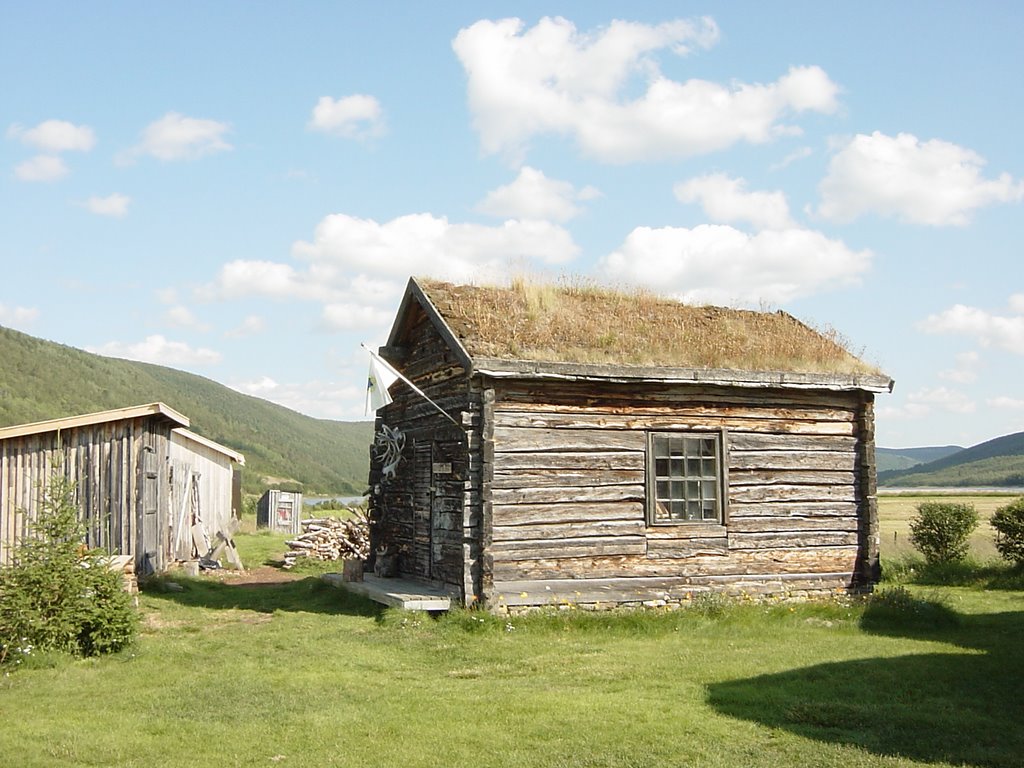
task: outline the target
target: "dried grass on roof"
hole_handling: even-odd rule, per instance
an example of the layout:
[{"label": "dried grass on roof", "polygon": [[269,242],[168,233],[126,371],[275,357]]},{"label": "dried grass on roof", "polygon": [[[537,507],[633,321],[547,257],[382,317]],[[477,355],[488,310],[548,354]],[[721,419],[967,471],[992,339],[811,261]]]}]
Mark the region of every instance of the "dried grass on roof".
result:
[{"label": "dried grass on roof", "polygon": [[851,354],[841,336],[833,330],[816,331],[783,312],[762,312],[685,304],[641,291],[619,291],[580,282],[541,284],[518,279],[508,287],[454,285],[422,278],[418,282],[472,356],[553,362],[840,374],[878,374],[878,370]]}]

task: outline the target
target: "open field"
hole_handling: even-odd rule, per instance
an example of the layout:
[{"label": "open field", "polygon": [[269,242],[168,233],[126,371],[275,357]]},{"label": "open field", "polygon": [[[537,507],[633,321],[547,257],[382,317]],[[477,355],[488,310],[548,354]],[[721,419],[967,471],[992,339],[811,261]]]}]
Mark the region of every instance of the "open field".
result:
[{"label": "open field", "polygon": [[[0,681],[0,764],[15,766],[461,766],[910,766],[927,765],[1018,766],[1023,750],[1020,637],[1024,629],[1024,592],[912,587],[871,603],[768,605],[707,601],[685,611],[608,616],[573,611],[511,619],[458,611],[440,619],[385,610],[299,575],[283,582],[242,585],[248,578],[223,574],[217,578],[179,579],[184,591],[149,591],[140,597],[145,629],[135,649],[114,657],[76,662],[28,656],[20,670]],[[239,535],[243,557],[252,569],[274,558],[283,535]]]},{"label": "open field", "polygon": [[1009,503],[1021,494],[988,492],[974,492],[930,494],[925,492],[915,493],[882,493],[878,499],[881,553],[884,559],[916,554],[910,540],[909,522],[916,514],[916,506],[925,501],[936,501],[973,504],[982,521],[971,538],[971,553],[974,558],[983,561],[999,557],[994,545],[994,532],[988,522],[996,509]]}]

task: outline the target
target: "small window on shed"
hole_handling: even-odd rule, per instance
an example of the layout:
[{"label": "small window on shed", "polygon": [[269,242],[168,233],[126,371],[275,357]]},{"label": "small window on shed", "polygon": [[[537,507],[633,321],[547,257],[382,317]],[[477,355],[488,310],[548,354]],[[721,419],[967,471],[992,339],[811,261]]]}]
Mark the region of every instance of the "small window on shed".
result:
[{"label": "small window on shed", "polygon": [[648,447],[648,518],[651,525],[689,523],[723,524],[722,457],[720,433],[650,433]]}]

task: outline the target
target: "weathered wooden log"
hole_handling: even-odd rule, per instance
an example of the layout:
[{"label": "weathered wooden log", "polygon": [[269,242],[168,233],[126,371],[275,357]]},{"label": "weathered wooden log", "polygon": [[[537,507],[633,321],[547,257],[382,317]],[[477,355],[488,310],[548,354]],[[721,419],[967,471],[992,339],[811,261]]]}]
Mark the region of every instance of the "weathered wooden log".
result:
[{"label": "weathered wooden log", "polygon": [[306,557],[328,561],[348,559],[366,559],[369,555],[369,537],[368,522],[362,511],[350,509],[351,517],[346,519],[334,518],[318,518],[302,521],[303,532],[293,539],[286,542],[291,550],[284,555],[284,569],[292,568],[299,557]]}]

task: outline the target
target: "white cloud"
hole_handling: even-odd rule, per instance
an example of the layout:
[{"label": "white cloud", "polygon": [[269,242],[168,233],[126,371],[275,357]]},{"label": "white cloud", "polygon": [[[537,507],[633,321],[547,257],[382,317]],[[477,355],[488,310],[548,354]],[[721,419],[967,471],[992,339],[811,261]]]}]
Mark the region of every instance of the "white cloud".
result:
[{"label": "white cloud", "polygon": [[410,274],[464,281],[496,279],[526,265],[561,265],[573,258],[579,250],[566,230],[549,222],[509,220],[498,226],[453,223],[426,213],[403,216],[384,223],[335,213],[321,220],[311,241],[296,241],[291,250],[297,264],[239,260],[226,263],[213,281],[195,291],[197,300],[218,301],[260,296],[276,299],[322,302],[320,328],[333,332],[365,328],[384,336],[393,318],[394,307]]},{"label": "white cloud", "polygon": [[1024,410],[1024,399],[1008,397],[1009,396],[999,396],[986,401],[987,405],[998,409],[1015,410]]},{"label": "white cloud", "polygon": [[264,376],[259,379],[253,381],[241,382],[237,382],[231,386],[238,391],[255,396],[264,396],[272,393],[279,388],[279,384],[273,379],[268,376]]},{"label": "white cloud", "polygon": [[831,240],[818,232],[800,229],[770,230],[751,235],[725,225],[701,225],[691,229],[666,227],[658,229],[639,227],[630,233],[620,248],[600,261],[600,270],[608,279],[639,284],[690,302],[729,304],[738,302],[755,304],[761,301],[780,303],[845,285],[856,284],[871,265],[871,251],[853,251],[840,241]]},{"label": "white cloud", "polygon": [[316,380],[302,383],[280,383],[267,376],[250,381],[226,383],[232,388],[240,392],[265,399],[299,412],[318,418],[351,420],[364,418],[363,405],[366,390],[357,386]]},{"label": "white cloud", "polygon": [[1008,303],[1011,312],[1020,315],[1024,315],[1024,293],[1019,293],[1011,296]]},{"label": "white cloud", "polygon": [[679,201],[685,203],[699,203],[708,217],[714,222],[723,223],[747,221],[757,229],[792,229],[795,225],[790,216],[787,201],[783,192],[746,192],[746,181],[741,178],[731,178],[723,174],[709,174],[675,185],[674,192]]},{"label": "white cloud", "polygon": [[105,197],[91,196],[82,204],[86,209],[97,215],[119,218],[123,217],[127,214],[129,205],[131,201],[130,197],[118,193],[114,193]]},{"label": "white cloud", "polygon": [[182,305],[177,305],[170,308],[164,315],[164,320],[173,327],[189,329],[204,332],[209,330],[209,325],[200,321],[190,309]]},{"label": "white cloud", "polygon": [[971,383],[977,380],[978,376],[977,370],[980,362],[980,355],[976,352],[970,351],[956,355],[956,362],[954,368],[941,371],[938,374],[939,378],[961,384]]},{"label": "white cloud", "polygon": [[[918,325],[924,332],[938,334],[958,334],[972,337],[983,347],[997,347],[1015,354],[1024,355],[1024,313],[1018,312],[1012,316],[1000,316],[978,308],[958,304],[939,313],[929,316]],[[1016,303],[1012,302],[1011,312],[1017,309]]]},{"label": "white cloud", "polygon": [[24,329],[30,326],[39,315],[39,310],[35,308],[30,308],[18,306],[9,307],[0,302],[0,325],[20,329]]},{"label": "white cloud", "polygon": [[879,416],[886,419],[920,419],[931,415],[936,411],[949,413],[970,414],[976,412],[976,404],[967,395],[962,392],[942,387],[921,389],[909,394],[902,406],[885,406],[879,409]]},{"label": "white cloud", "polygon": [[137,343],[109,342],[99,347],[86,347],[87,351],[101,355],[169,366],[201,366],[219,363],[221,359],[221,353],[205,348],[192,349],[187,343],[169,340],[161,335],[152,335]]},{"label": "white cloud", "polygon": [[132,162],[139,155],[150,155],[163,161],[187,160],[222,151],[231,150],[232,146],[223,139],[224,135],[230,131],[229,124],[212,120],[188,117],[175,112],[169,112],[163,117],[147,126],[143,131],[140,143],[119,156],[120,162]]},{"label": "white cloud", "polygon": [[337,281],[340,276],[359,274],[380,278],[404,278],[411,274],[429,275],[462,281],[505,272],[511,260],[526,260],[548,265],[565,264],[579,252],[568,231],[551,223],[539,221],[509,220],[498,226],[450,223],[445,217],[438,218],[426,213],[401,216],[383,224],[342,214],[328,215],[316,228],[312,242],[299,241],[292,246],[293,255],[311,264],[311,277]]},{"label": "white cloud", "polygon": [[325,328],[332,331],[352,330],[387,326],[393,320],[393,313],[373,307],[351,303],[333,303],[324,306],[322,314],[322,323]]},{"label": "white cloud", "polygon": [[982,178],[983,158],[970,150],[942,140],[919,141],[915,135],[904,133],[891,137],[876,131],[872,135],[857,134],[831,158],[828,174],[819,187],[822,199],[817,212],[828,219],[846,222],[868,213],[897,218],[908,222],[935,226],[966,225],[975,209],[996,203],[1014,202],[1024,199],[1024,184],[1005,173],[994,179]]},{"label": "white cloud", "polygon": [[787,155],[780,161],[770,166],[768,170],[775,171],[781,170],[796,162],[811,156],[814,151],[809,147],[804,146],[797,149]]},{"label": "white cloud", "polygon": [[362,139],[379,135],[384,130],[383,111],[379,102],[375,97],[362,94],[357,94],[336,100],[326,96],[321,97],[314,108],[308,125],[308,129],[348,138]]},{"label": "white cloud", "polygon": [[929,406],[942,411],[965,414],[973,413],[976,409],[975,404],[965,393],[943,387],[929,389],[923,389],[909,395],[908,399],[916,403]]},{"label": "white cloud", "polygon": [[196,295],[201,300],[234,299],[252,296],[264,296],[277,299],[297,298],[326,300],[335,297],[335,292],[330,286],[311,280],[309,275],[301,273],[288,264],[257,260],[234,260],[225,264],[214,282],[197,290]]},{"label": "white cloud", "polygon": [[14,170],[15,176],[22,181],[44,182],[57,180],[68,174],[68,168],[61,157],[49,155],[38,155],[17,165]]},{"label": "white cloud", "polygon": [[266,323],[262,317],[255,315],[247,315],[239,325],[225,332],[225,336],[232,338],[245,338],[262,332],[266,328]]},{"label": "white cloud", "polygon": [[15,138],[45,153],[57,153],[67,151],[89,151],[95,146],[95,136],[93,130],[88,126],[83,125],[77,126],[67,121],[52,119],[43,122],[32,128],[26,129],[17,124],[10,125],[7,132],[8,138]]},{"label": "white cloud", "polygon": [[576,217],[582,210],[575,202],[579,200],[592,199],[600,194],[594,187],[586,187],[578,193],[570,182],[547,178],[542,171],[526,166],[521,169],[517,178],[510,184],[499,187],[491,192],[476,206],[476,210],[491,216],[564,222]]},{"label": "white cloud", "polygon": [[[531,137],[547,134],[571,136],[587,154],[609,163],[684,157],[723,149],[741,141],[760,143],[800,130],[779,122],[787,115],[804,111],[833,112],[838,108],[837,87],[819,67],[795,67],[771,84],[731,83],[728,87],[704,80],[674,81],[663,76],[652,55],[666,49],[681,56],[695,47],[708,48],[718,40],[718,31],[712,19],[676,20],[654,26],[617,20],[591,34],[578,32],[573,23],[561,18],[542,18],[535,27],[526,30],[521,19],[482,20],[459,32],[452,45],[467,74],[469,104],[484,152],[520,156]],[[633,99],[637,80],[642,80],[641,95]]]}]

